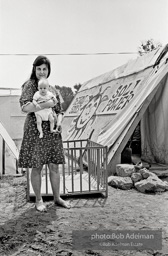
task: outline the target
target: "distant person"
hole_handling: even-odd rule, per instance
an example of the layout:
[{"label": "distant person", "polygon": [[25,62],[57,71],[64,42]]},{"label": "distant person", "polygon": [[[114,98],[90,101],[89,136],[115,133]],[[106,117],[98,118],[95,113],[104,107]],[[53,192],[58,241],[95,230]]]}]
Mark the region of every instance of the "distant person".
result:
[{"label": "distant person", "polygon": [[32,72],[30,78],[22,87],[22,91],[20,99],[20,104],[23,112],[26,112],[27,114],[24,126],[24,133],[19,156],[19,167],[24,168],[32,168],[31,175],[31,182],[36,198],[35,206],[38,211],[46,211],[46,207],[42,200],[41,191],[41,172],[44,164],[48,165],[50,173],[50,180],[54,198],[54,202],[66,208],[70,208],[69,203],[63,200],[60,196],[60,177],[58,165],[60,164],[64,164],[65,160],[63,148],[62,137],[60,132],[62,119],[63,114],[60,102],[60,98],[58,94],[54,88],[50,86],[50,90],[54,91],[56,98],[49,99],[47,102],[39,103],[40,109],[52,108],[57,116],[57,122],[55,132],[53,133],[50,132],[50,121],[42,121],[43,138],[39,138],[39,132],[37,128],[35,112],[36,114],[37,109],[33,103],[33,98],[34,94],[38,91],[38,81],[43,78],[47,79],[49,77],[51,69],[50,61],[44,56],[38,56],[35,60],[33,64]]},{"label": "distant person", "polygon": [[[55,116],[54,114],[54,110],[53,112],[52,108],[47,108],[41,109],[40,105],[38,104],[43,103],[48,101],[52,98],[55,102],[56,100],[56,99],[55,95],[51,92],[49,90],[49,84],[47,79],[46,79],[43,78],[38,81],[38,91],[34,94],[33,99],[33,103],[36,107],[37,111],[38,110],[35,114],[37,121],[37,128],[39,132],[40,133],[39,138],[43,138],[42,123],[42,121],[48,121],[49,119],[50,125],[50,132],[54,132],[54,122],[56,119],[56,114]],[[54,119],[54,115],[55,117]]]}]

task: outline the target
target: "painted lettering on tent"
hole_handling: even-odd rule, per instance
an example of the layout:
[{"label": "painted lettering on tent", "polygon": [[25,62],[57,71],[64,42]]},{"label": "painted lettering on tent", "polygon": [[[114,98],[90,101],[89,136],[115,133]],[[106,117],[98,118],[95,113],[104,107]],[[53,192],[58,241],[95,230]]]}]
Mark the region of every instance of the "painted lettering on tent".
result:
[{"label": "painted lettering on tent", "polygon": [[166,57],[162,60],[156,71],[153,66],[162,52],[164,48],[162,48],[131,61],[115,70],[102,75],[84,83],[72,102],[65,114],[63,122],[63,139],[68,140],[86,139],[90,137],[92,140],[108,147],[108,161],[115,155],[116,151],[120,149],[120,153],[129,138],[136,126],[137,122],[139,122],[151,101],[157,91],[159,86],[165,84],[166,80],[165,77],[168,71],[167,63],[165,62]]},{"label": "painted lettering on tent", "polygon": [[[68,110],[65,117],[71,117],[72,119],[70,126],[68,130],[66,139],[80,139],[87,138],[93,130],[104,127],[104,121],[107,126],[108,123],[119,115],[119,113],[123,112],[129,103],[134,99],[135,95],[139,93],[141,82],[144,78],[138,75],[134,80],[130,79],[121,79],[116,84],[116,81],[111,81],[103,85],[99,85],[91,89],[79,92],[75,99]],[[99,123],[97,128],[97,118],[102,118],[103,122]]]}]

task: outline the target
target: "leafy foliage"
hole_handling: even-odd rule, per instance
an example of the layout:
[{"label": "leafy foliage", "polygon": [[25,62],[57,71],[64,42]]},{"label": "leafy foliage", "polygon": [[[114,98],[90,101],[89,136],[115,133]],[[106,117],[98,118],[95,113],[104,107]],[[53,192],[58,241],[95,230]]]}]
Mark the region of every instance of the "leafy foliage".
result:
[{"label": "leafy foliage", "polygon": [[159,42],[157,42],[152,39],[148,39],[150,40],[146,40],[142,42],[141,43],[140,47],[138,47],[138,52],[140,56],[141,56],[156,49],[161,47],[163,45]]},{"label": "leafy foliage", "polygon": [[76,84],[74,85],[75,93],[76,94],[78,92],[82,85],[79,83],[80,84]]},{"label": "leafy foliage", "polygon": [[58,91],[59,91],[64,101],[62,104],[63,110],[66,111],[74,97],[74,94],[71,88],[69,87],[64,87],[66,86],[61,87],[58,85],[55,86]]},{"label": "leafy foliage", "polygon": [[66,111],[73,99],[76,93],[78,92],[82,85],[79,83],[80,84],[75,84],[74,87],[75,92],[74,93],[70,87],[68,87],[62,86],[62,87],[58,85],[55,85],[55,87],[60,93],[64,102],[62,104],[63,110]]}]

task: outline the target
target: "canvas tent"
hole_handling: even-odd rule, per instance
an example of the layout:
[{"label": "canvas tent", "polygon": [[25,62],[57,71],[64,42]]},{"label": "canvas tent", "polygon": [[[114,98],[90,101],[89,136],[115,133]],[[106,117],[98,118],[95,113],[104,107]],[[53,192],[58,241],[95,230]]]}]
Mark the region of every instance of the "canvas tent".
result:
[{"label": "canvas tent", "polygon": [[[18,158],[19,152],[19,146],[21,142],[23,130],[23,126],[25,117],[25,115],[21,112],[19,104],[20,91],[19,89],[9,88],[4,88],[0,87],[0,176],[2,173],[5,166],[5,174],[16,174],[16,162]],[[6,160],[3,160],[3,156],[4,158]]]},{"label": "canvas tent", "polygon": [[109,172],[113,172],[117,163],[120,163],[121,153],[140,120],[141,122],[141,157],[148,162],[168,164],[168,138],[167,134],[168,126],[168,102],[167,98],[168,92],[168,82],[167,78],[168,68],[167,57],[168,45],[165,46],[128,62],[112,71],[99,76],[84,83],[73,100],[65,114],[63,122],[63,140],[72,140],[85,139],[89,137],[94,141],[108,147],[108,166]]},{"label": "canvas tent", "polygon": [[[14,142],[5,128],[0,121],[0,175],[3,174],[12,174],[16,173],[16,162],[18,158],[19,154],[19,152]],[[2,172],[4,171],[3,169],[5,166],[5,173]],[[3,163],[4,159],[3,159],[5,156],[5,163]],[[4,148],[4,144],[5,142],[5,146]]]}]

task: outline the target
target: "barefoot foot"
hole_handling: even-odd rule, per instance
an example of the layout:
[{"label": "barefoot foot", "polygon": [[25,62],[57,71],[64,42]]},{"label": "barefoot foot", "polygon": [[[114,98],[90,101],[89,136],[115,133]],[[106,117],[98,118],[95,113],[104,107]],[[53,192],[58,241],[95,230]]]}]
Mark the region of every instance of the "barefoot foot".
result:
[{"label": "barefoot foot", "polygon": [[46,212],[47,211],[46,207],[43,202],[42,199],[41,200],[36,202],[35,205],[36,210],[42,212]]},{"label": "barefoot foot", "polygon": [[39,138],[43,138],[43,134],[42,132],[39,136]]},{"label": "barefoot foot", "polygon": [[69,202],[64,201],[64,200],[60,198],[54,201],[56,205],[62,206],[63,207],[69,209],[71,208],[71,204],[70,206]]}]

